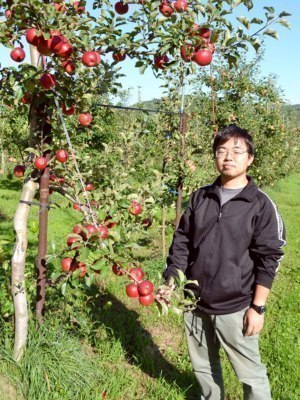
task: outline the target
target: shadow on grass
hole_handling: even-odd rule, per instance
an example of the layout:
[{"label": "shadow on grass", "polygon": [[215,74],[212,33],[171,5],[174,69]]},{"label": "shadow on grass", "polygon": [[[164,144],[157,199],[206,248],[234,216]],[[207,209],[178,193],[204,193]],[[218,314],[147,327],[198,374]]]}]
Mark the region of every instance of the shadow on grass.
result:
[{"label": "shadow on grass", "polygon": [[20,191],[22,188],[24,183],[23,179],[18,180],[13,178],[14,179],[0,179],[0,190],[5,190]]},{"label": "shadow on grass", "polygon": [[[172,385],[175,383],[185,395],[185,399],[193,400],[197,400],[197,389],[195,386],[194,374],[181,371],[168,361],[161,353],[158,347],[154,342],[150,333],[138,322],[139,314],[133,310],[128,309],[124,304],[111,294],[106,293],[102,293],[101,297],[97,299],[94,303],[89,303],[90,310],[95,324],[95,328],[105,326],[109,334],[114,340],[118,340],[121,344],[126,353],[127,361],[139,367],[145,373],[153,378],[162,378],[168,383]],[[111,301],[111,305],[108,310],[103,309],[103,305]]]}]

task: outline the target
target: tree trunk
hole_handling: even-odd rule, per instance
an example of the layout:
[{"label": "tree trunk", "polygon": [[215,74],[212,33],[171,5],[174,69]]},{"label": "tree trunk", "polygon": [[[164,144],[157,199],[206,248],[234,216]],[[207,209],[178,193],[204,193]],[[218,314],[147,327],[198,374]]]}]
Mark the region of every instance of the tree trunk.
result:
[{"label": "tree trunk", "polygon": [[[21,359],[26,346],[28,326],[28,313],[25,283],[25,265],[27,246],[27,221],[31,206],[20,202],[14,217],[14,227],[16,234],[16,240],[12,260],[12,290],[15,313],[15,337],[13,357],[17,362]],[[30,179],[24,184],[21,196],[21,200],[31,202],[33,199],[38,188],[38,184]]]}]

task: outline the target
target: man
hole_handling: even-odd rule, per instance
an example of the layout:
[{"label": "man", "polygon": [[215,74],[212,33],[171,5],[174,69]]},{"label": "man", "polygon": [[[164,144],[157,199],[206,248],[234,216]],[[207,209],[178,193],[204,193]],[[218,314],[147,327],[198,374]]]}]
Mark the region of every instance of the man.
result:
[{"label": "man", "polygon": [[269,197],[257,187],[253,180],[246,173],[254,159],[254,148],[252,138],[248,132],[235,125],[230,125],[216,135],[213,146],[216,167],[220,175],[212,185],[201,188],[194,192],[191,197],[174,236],[167,260],[167,267],[164,273],[166,281],[176,274],[177,269],[181,269],[189,280],[197,280],[199,285],[189,285],[198,300],[196,311],[186,312],[184,318],[189,354],[197,380],[201,386],[201,400],[224,400],[224,391],[219,353],[220,346],[223,347],[238,378],[243,384],[244,400],[271,400],[271,394],[265,366],[261,363],[258,344],[258,335],[263,327],[266,301],[274,278],[283,255],[282,248],[285,244],[285,231],[283,223],[275,205]]}]

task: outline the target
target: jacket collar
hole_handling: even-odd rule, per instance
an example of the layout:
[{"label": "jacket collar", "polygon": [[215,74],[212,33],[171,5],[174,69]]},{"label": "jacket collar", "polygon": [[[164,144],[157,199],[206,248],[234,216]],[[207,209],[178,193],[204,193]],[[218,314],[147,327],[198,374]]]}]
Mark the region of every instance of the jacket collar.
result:
[{"label": "jacket collar", "polygon": [[[250,202],[253,202],[257,194],[258,190],[258,188],[251,176],[247,175],[248,183],[244,188],[235,198],[242,198]],[[219,189],[221,186],[221,176],[219,176],[214,182],[211,186],[209,186],[207,190],[208,194],[216,194],[219,198]]]}]

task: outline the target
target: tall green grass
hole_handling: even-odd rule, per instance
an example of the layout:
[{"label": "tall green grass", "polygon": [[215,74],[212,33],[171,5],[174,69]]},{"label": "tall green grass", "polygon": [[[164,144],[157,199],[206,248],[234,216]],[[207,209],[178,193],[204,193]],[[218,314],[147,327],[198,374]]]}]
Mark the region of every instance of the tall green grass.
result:
[{"label": "tall green grass", "polygon": [[[48,308],[44,326],[37,328],[32,318],[27,350],[24,359],[17,365],[11,358],[13,343],[13,326],[10,319],[1,322],[0,351],[0,398],[17,400],[78,399],[95,400],[104,398],[116,400],[171,400],[198,399],[199,393],[187,353],[181,318],[177,316],[159,317],[155,308],[143,308],[125,295],[123,279],[113,275],[107,278],[89,293],[85,295],[78,293],[77,299],[65,304],[54,289],[48,290]],[[299,295],[300,189],[299,173],[280,181],[274,187],[265,189],[278,206],[287,227],[287,244],[285,255],[268,301],[265,327],[261,335],[261,350],[262,358],[267,367],[272,389],[272,400],[294,400],[300,397],[298,386],[299,371],[298,362],[299,347],[297,330]],[[12,219],[18,200],[20,185],[17,181],[0,180],[0,241],[5,240],[1,257],[8,263],[14,241]],[[63,247],[66,234],[78,219],[78,214],[66,207],[66,203],[57,198],[62,208],[49,212],[49,252],[55,245],[58,250]],[[224,376],[227,400],[239,400],[243,397],[241,387],[223,353]],[[145,271],[152,280],[164,267],[165,260],[158,258],[157,252],[146,251],[141,256]],[[34,260],[36,256],[36,234],[33,228],[29,233],[28,265],[28,280],[34,280]],[[29,220],[37,220],[37,208],[32,209]],[[154,225],[153,229],[157,235],[159,229]]]}]

